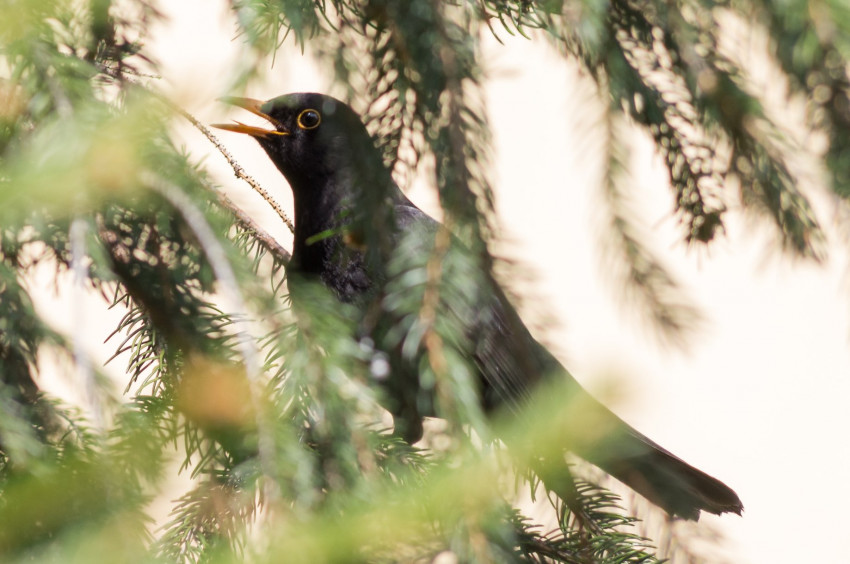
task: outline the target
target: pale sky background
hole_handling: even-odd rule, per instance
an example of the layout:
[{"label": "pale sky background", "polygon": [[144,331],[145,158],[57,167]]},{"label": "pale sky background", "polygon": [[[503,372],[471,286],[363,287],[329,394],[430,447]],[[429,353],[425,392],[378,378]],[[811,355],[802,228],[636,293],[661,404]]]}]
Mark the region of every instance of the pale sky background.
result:
[{"label": "pale sky background", "polygon": [[[686,353],[662,346],[647,323],[620,301],[617,283],[605,275],[600,234],[604,232],[598,147],[591,125],[599,111],[591,83],[540,40],[533,42],[501,33],[505,46],[486,40],[487,100],[494,140],[494,181],[506,252],[520,259],[529,282],[523,285],[528,320],[538,323],[545,312],[548,323],[542,336],[576,377],[637,428],[684,459],[727,483],[738,492],[745,506],[744,518],[704,516],[702,521],[724,533],[732,563],[846,562],[847,503],[850,499],[850,408],[850,314],[847,252],[833,243],[827,264],[820,266],[782,256],[772,245],[776,237],[770,226],[754,228],[731,198],[733,211],[726,216],[727,233],[707,249],[686,249],[672,211],[673,198],[661,163],[648,140],[637,135],[631,159],[634,175],[631,197],[636,210],[642,210],[648,236],[708,319]],[[265,81],[244,92],[229,92],[230,71],[240,52],[233,22],[222,1],[186,0],[166,4],[171,23],[158,29],[145,48],[163,63],[161,87],[203,122],[212,123],[237,115],[214,99],[227,93],[266,99],[291,91],[340,92],[330,87],[329,76],[288,42]],[[205,164],[232,195],[289,248],[291,236],[258,196],[234,179],[228,165],[192,127],[181,123],[176,134],[198,160],[207,155]],[[253,139],[223,132],[218,135],[242,165],[291,210],[291,197],[288,186]],[[38,302],[61,328],[79,310],[65,294]],[[834,243],[838,239],[826,197],[817,199]],[[87,328],[93,344],[104,340],[100,321]],[[434,201],[421,189],[411,196],[427,209]],[[93,297],[84,307],[96,307]],[[107,353],[93,351],[96,360]]]}]

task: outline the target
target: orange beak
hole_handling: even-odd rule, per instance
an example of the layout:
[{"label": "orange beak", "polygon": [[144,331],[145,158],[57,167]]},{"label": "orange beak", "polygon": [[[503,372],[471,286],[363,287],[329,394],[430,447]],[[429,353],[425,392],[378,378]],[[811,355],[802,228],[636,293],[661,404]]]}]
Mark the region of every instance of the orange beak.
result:
[{"label": "orange beak", "polygon": [[229,131],[246,134],[255,137],[268,138],[275,135],[285,136],[290,134],[279,121],[262,111],[261,108],[264,102],[255,99],[236,97],[225,97],[220,99],[223,102],[243,108],[254,114],[263,118],[276,127],[276,129],[265,129],[261,127],[253,126],[236,121],[232,124],[211,124],[213,127]]}]

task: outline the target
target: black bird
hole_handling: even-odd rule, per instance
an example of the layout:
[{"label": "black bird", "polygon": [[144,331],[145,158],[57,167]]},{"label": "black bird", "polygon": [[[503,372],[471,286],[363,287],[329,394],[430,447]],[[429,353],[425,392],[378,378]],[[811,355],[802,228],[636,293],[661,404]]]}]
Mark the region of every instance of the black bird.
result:
[{"label": "black bird", "polygon": [[[264,102],[243,98],[223,99],[266,119],[273,127],[263,128],[240,123],[215,125],[221,129],[247,134],[255,138],[287,180],[294,194],[295,228],[292,258],[289,267],[290,290],[294,292],[292,276],[319,278],[340,300],[362,305],[365,330],[378,331],[377,342],[382,340],[374,311],[385,275],[386,248],[400,245],[411,236],[432,243],[440,225],[415,206],[397,187],[359,116],[345,104],[329,96],[312,93],[284,95]],[[582,414],[589,413],[594,425],[570,433],[570,449],[631,487],[672,515],[696,520],[702,510],[717,514],[728,512],[741,513],[743,506],[735,492],[720,481],[691,466],[635,430],[593,398],[573,378],[544,347],[533,338],[495,282],[487,276],[486,287],[470,310],[466,328],[472,342],[470,354],[480,382],[481,396],[485,409],[519,406],[539,384],[557,377],[566,382],[570,402],[582,405]],[[403,363],[391,352],[392,370],[387,381],[388,408],[393,415],[397,432],[412,442],[422,434],[421,417],[434,415],[432,399],[424,399],[414,362]],[[550,488],[568,499],[570,486],[547,470],[552,465],[533,466]],[[365,242],[362,238],[383,230],[382,236]],[[357,228],[361,221],[371,222],[372,229]],[[586,434],[593,438],[577,441],[572,438]],[[603,439],[597,431],[607,429]]]}]

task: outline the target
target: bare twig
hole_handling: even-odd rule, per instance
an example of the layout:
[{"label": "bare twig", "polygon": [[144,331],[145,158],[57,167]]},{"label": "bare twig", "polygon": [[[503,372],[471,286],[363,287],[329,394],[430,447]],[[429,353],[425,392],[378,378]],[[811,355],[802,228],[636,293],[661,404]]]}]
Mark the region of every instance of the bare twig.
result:
[{"label": "bare twig", "polygon": [[266,231],[257,225],[249,215],[240,208],[226,195],[219,191],[215,191],[219,199],[219,203],[233,213],[237,221],[241,227],[251,232],[254,237],[265,249],[276,257],[281,263],[287,264],[291,258],[291,254],[272,236]]},{"label": "bare twig", "polygon": [[190,114],[181,108],[167,101],[165,101],[172,107],[195,126],[222,154],[231,166],[236,177],[241,179],[248,183],[274,210],[291,231],[294,232],[294,225],[286,213],[268,192],[252,177],[246,173],[243,167],[238,163],[224,146],[212,133],[207,127]]},{"label": "bare twig", "polygon": [[[185,118],[194,126],[221,152],[233,169],[236,177],[245,180],[275,211],[291,232],[294,232],[294,225],[286,213],[268,192],[239,165],[225,147],[212,133],[208,128],[188,112],[173,102],[166,96],[146,85],[125,76],[117,69],[102,66],[103,71],[110,76],[124,80],[144,90],[171,109]],[[265,230],[258,227],[253,220],[218,190],[214,190],[222,204],[236,214],[243,225],[258,236],[263,235],[268,243],[274,240]],[[284,251],[280,256],[286,256],[287,262],[289,253]],[[266,246],[273,252],[272,246]],[[277,245],[278,249],[284,249]]]}]

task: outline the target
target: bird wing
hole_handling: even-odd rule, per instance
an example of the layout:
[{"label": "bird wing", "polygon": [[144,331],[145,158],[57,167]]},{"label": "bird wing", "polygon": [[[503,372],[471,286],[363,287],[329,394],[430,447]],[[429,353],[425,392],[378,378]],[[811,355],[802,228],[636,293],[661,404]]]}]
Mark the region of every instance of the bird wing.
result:
[{"label": "bird wing", "polygon": [[[468,335],[474,343],[473,358],[485,381],[483,393],[486,408],[491,408],[508,402],[516,406],[530,397],[530,390],[537,384],[538,376],[560,366],[548,352],[535,341],[499,286],[490,276],[486,275],[485,283],[476,287],[477,295],[469,296],[476,314],[471,318],[466,318]],[[399,232],[403,234],[417,231],[424,237],[434,237],[440,227],[439,223],[407,200],[395,206],[395,217]],[[467,252],[454,237],[452,243],[460,252]],[[450,279],[453,273],[447,272],[444,277]]]}]

